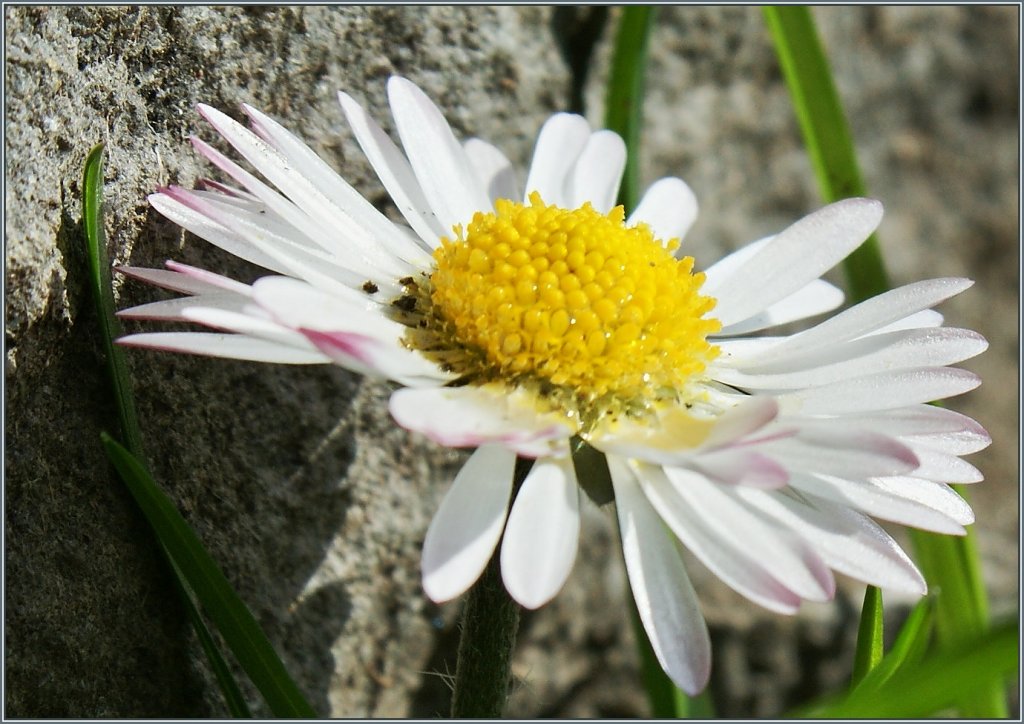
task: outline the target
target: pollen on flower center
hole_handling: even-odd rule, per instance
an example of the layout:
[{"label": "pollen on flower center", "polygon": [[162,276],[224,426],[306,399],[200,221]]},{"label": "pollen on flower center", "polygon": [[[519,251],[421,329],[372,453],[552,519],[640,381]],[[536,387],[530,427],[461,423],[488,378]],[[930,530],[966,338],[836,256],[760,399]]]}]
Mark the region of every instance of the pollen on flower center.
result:
[{"label": "pollen on flower center", "polygon": [[705,338],[721,327],[716,320],[702,318],[714,305],[714,299],[698,294],[705,275],[692,273],[693,258],[674,259],[675,240],[665,247],[644,223],[626,228],[622,206],[603,215],[588,203],[574,211],[544,204],[535,192],[527,205],[499,199],[494,213],[477,212],[466,229],[456,228],[455,239],[444,239],[434,254],[436,269],[430,277],[429,306],[454,342],[480,351],[498,377],[536,377],[558,388],[568,388],[582,405],[609,396],[630,399],[663,395],[665,389],[676,390],[701,372],[718,351]]}]

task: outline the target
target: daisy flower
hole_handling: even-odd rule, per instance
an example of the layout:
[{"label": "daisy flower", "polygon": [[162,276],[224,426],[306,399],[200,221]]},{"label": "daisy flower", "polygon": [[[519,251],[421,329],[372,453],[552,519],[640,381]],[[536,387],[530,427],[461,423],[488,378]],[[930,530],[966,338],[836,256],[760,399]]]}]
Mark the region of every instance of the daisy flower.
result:
[{"label": "daisy flower", "polygon": [[[970,287],[970,280],[949,278],[919,282],[879,295],[795,334],[771,335],[761,331],[831,311],[844,301],[840,290],[819,278],[863,242],[881,221],[881,203],[861,198],[837,202],[696,272],[693,258],[676,253],[698,210],[692,190],[676,177],[654,182],[630,216],[614,205],[626,157],[622,139],[574,114],[555,114],[541,128],[524,185],[501,150],[478,138],[459,142],[436,106],[410,81],[393,76],[386,87],[401,149],[352,96],[338,94],[350,128],[406,223],[390,221],[290,132],[247,104],[251,130],[208,105],[197,110],[264,180],[196,137],[194,148],[235,183],[205,182],[202,191],[168,187],[149,197],[156,211],[220,248],[274,272],[250,285],[172,261],[165,270],[122,268],[124,274],[186,295],[121,311],[121,317],[192,322],[218,331],[131,334],[121,344],[228,358],[291,364],[331,364],[399,383],[388,404],[397,423],[444,446],[475,448],[432,519],[423,547],[423,589],[437,603],[458,597],[475,582],[500,544],[501,573],[509,594],[527,609],[542,606],[562,588],[576,558],[583,490],[573,461],[589,446],[607,458],[628,577],[643,624],[663,669],[689,694],[705,688],[711,667],[708,632],[677,546],[682,545],[734,590],[774,612],[794,613],[802,600],[826,601],[835,594],[833,571],[908,594],[924,594],[925,582],[912,561],[872,517],[947,534],[963,534],[974,513],[947,484],[981,481],[980,472],[959,458],[991,442],[983,427],[963,415],[925,404],[974,389],[980,379],[951,365],[981,353],[988,343],[973,331],[945,327],[932,307]],[[512,494],[516,456],[534,461],[516,496]]]}]

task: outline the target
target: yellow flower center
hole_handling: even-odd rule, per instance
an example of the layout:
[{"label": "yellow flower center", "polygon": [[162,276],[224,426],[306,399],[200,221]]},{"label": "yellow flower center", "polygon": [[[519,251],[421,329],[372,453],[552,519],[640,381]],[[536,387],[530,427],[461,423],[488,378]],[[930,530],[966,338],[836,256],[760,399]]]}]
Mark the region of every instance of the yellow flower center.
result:
[{"label": "yellow flower center", "polygon": [[701,372],[718,351],[705,337],[721,329],[717,320],[704,318],[716,301],[698,293],[705,275],[692,273],[693,257],[673,258],[679,241],[659,242],[645,223],[626,228],[622,206],[602,215],[587,204],[573,211],[545,204],[535,192],[527,205],[499,199],[492,213],[477,212],[465,231],[461,227],[434,252],[436,267],[424,289],[408,279],[404,310],[424,315],[411,334],[410,345],[435,356],[454,370],[490,380],[540,384],[542,393],[568,399],[582,416],[595,404],[622,410],[668,397],[678,398],[686,384]]}]

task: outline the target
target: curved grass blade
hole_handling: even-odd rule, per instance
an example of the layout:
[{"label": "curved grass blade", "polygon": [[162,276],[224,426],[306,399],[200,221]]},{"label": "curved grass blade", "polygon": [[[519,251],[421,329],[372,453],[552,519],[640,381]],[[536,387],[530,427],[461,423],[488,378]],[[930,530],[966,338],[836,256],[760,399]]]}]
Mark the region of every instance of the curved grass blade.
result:
[{"label": "curved grass blade", "polygon": [[[140,460],[143,456],[142,439],[138,424],[127,366],[122,350],[112,342],[120,331],[114,312],[109,260],[106,253],[106,239],[102,213],[103,147],[100,143],[92,149],[86,159],[83,176],[83,222],[90,275],[90,284],[96,306],[103,347],[110,373],[123,436],[132,455]],[[174,574],[172,578],[186,612],[195,629],[202,648],[206,654],[230,712],[235,718],[251,718],[251,713],[236,681],[193,601],[186,581],[171,552],[158,534],[160,547]],[[235,651],[240,663],[248,655],[245,651]],[[303,715],[313,710],[307,705],[299,712]]]},{"label": "curved grass blade", "polygon": [[[809,8],[801,6],[763,7],[783,73],[790,91],[803,136],[825,201],[833,201],[845,196],[866,194],[856,160],[851,136]],[[936,602],[936,624],[941,644],[946,647],[971,639],[988,628],[987,603],[971,528],[966,536],[961,538],[911,531],[918,560],[930,587],[941,592]],[[853,300],[860,301],[889,289],[888,280],[877,239],[874,235],[843,262]],[[1003,688],[996,686],[976,692],[965,700],[960,712],[971,717],[1005,717],[1007,713]]]},{"label": "curved grass blade", "polygon": [[924,597],[913,609],[901,629],[890,651],[856,686],[858,692],[865,695],[878,688],[891,678],[893,674],[904,668],[912,668],[920,662],[928,646],[932,625],[932,598]]},{"label": "curved grass blade", "polygon": [[648,6],[628,6],[623,8],[618,29],[606,98],[605,127],[619,134],[624,139],[627,148],[626,163],[618,201],[629,211],[635,207],[639,199],[639,154],[648,42],[649,36],[654,24],[656,8]]},{"label": "curved grass blade", "polygon": [[[143,457],[142,438],[137,419],[129,376],[123,353],[112,341],[121,332],[114,313],[109,260],[106,253],[106,239],[102,213],[103,143],[92,148],[86,159],[83,175],[83,223],[91,286],[101,333],[101,340],[112,384],[122,435],[129,449],[138,457]],[[252,715],[228,666],[201,617],[170,555],[161,542],[161,549],[173,572],[172,580],[220,687],[229,711],[235,718],[251,718]]]},{"label": "curved grass blade", "polygon": [[108,435],[101,434],[109,458],[122,477],[142,511],[197,597],[246,672],[260,691],[274,715],[279,717],[312,718],[317,716],[294,683],[256,621],[175,507],[154,482],[145,467],[127,450]]},{"label": "curved grass blade", "polygon": [[859,687],[838,700],[796,714],[808,718],[884,718],[893,719],[926,717],[949,709],[976,690],[993,688],[1015,673],[1019,668],[1018,649],[1019,632],[1017,621],[1011,621],[995,627],[976,640],[964,645],[942,651],[918,666],[902,667],[877,687]]},{"label": "curved grass blade", "polygon": [[851,684],[855,686],[862,681],[869,672],[877,666],[882,659],[884,650],[883,633],[883,604],[881,591],[877,587],[868,586],[865,593],[859,627]]},{"label": "curved grass blade", "polygon": [[121,433],[126,445],[136,456],[143,457],[143,445],[134,404],[130,378],[123,352],[112,341],[121,333],[116,319],[109,260],[106,251],[106,238],[102,212],[103,143],[92,148],[86,159],[83,175],[83,219],[90,273],[90,280],[101,332],[101,339],[111,377],[116,405],[120,419]]}]

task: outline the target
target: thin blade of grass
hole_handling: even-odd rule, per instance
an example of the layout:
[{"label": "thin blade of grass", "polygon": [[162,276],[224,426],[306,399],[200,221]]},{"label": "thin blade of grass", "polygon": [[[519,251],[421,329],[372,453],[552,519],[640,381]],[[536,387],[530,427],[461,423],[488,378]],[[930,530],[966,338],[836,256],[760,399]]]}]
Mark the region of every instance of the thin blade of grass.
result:
[{"label": "thin blade of grass", "polygon": [[884,717],[890,719],[926,717],[949,709],[976,690],[993,688],[1015,673],[1019,667],[1018,650],[1019,631],[1016,620],[997,626],[968,644],[944,650],[917,666],[901,668],[879,686],[869,688],[859,687],[836,701],[799,712],[795,715],[810,718],[838,718],[851,719]]},{"label": "thin blade of grass", "polygon": [[[628,214],[638,203],[640,194],[639,164],[648,41],[654,25],[656,8],[648,6],[628,6],[621,9],[606,97],[605,127],[619,134],[627,144],[626,164],[618,200],[625,207]],[[641,675],[654,718],[683,718],[712,715],[710,701],[705,695],[697,704],[675,686],[662,669],[654,653],[630,596],[632,620],[641,663]]]},{"label": "thin blade of grass", "polygon": [[635,207],[639,199],[640,182],[639,173],[639,155],[647,58],[648,39],[654,24],[656,8],[648,6],[628,6],[623,8],[618,28],[606,97],[605,126],[620,135],[625,142],[627,150],[626,164],[619,194],[619,203],[626,207],[627,213]]},{"label": "thin blade of grass", "polygon": [[246,672],[260,691],[275,717],[311,718],[317,716],[300,692],[254,618],[173,504],[154,482],[145,467],[127,450],[108,435],[101,434],[109,458],[119,473],[178,568]]},{"label": "thin blade of grass", "polygon": [[[850,197],[867,195],[856,159],[852,138],[809,8],[804,6],[763,7],[782,71],[788,86],[807,150],[824,200],[830,202]],[[853,300],[859,301],[886,291],[889,284],[877,237],[873,235],[844,261],[844,268]]]},{"label": "thin blade of grass", "polygon": [[101,340],[111,378],[116,406],[118,411],[122,436],[128,448],[138,457],[144,457],[142,438],[138,423],[130,379],[125,358],[121,349],[114,344],[114,339],[121,333],[116,319],[109,259],[106,251],[107,245],[102,211],[103,143],[92,148],[86,159],[83,175],[83,224],[86,240],[91,286],[101,332]]},{"label": "thin blade of grass", "polygon": [[857,686],[882,659],[884,649],[883,634],[883,604],[881,591],[877,587],[868,586],[865,593],[859,626],[857,643],[851,680],[851,686]]},{"label": "thin blade of grass", "polygon": [[856,686],[857,690],[865,694],[878,688],[891,678],[893,674],[902,669],[916,666],[921,660],[928,646],[932,625],[932,598],[924,597],[913,609],[902,627],[892,648],[882,659]]},{"label": "thin blade of grass", "polygon": [[[113,341],[121,333],[116,319],[102,210],[103,144],[98,144],[87,156],[83,174],[83,223],[90,276],[90,283],[100,328],[102,346],[110,375],[123,438],[131,455],[140,462],[144,456],[142,443],[126,361],[122,351]],[[235,678],[195,604],[186,579],[166,542],[157,534],[161,550],[173,573],[172,579],[186,613],[195,630],[201,646],[206,654],[230,712],[235,718],[252,718],[251,714]],[[244,668],[249,652],[235,650],[235,655]],[[302,716],[312,716],[312,708],[306,705],[295,710]],[[285,672],[288,685],[295,687]],[[209,601],[203,604],[209,608]],[[145,470],[143,463],[137,462]]]},{"label": "thin blade of grass", "polygon": [[[142,438],[138,423],[127,365],[122,350],[113,343],[120,331],[114,312],[109,259],[106,252],[106,238],[102,210],[102,192],[104,145],[100,144],[89,151],[83,173],[83,223],[91,287],[101,334],[101,341],[109,372],[120,423],[121,433],[129,449],[139,458],[143,457]],[[166,548],[161,544],[161,549],[173,572],[172,581],[217,680],[229,711],[236,718],[252,718],[251,713],[236,681],[193,601],[185,583]]]},{"label": "thin blade of grass", "polygon": [[[864,195],[866,191],[856,160],[852,139],[809,8],[801,6],[763,7],[765,17],[793,103],[823,198],[830,202],[851,195]],[[942,646],[954,645],[977,635],[988,628],[987,602],[972,532],[968,528],[968,536],[961,538],[912,531],[914,546],[923,572],[931,588],[941,592],[936,601],[936,626]],[[887,290],[889,285],[877,238],[873,235],[843,263],[852,301],[858,302]],[[964,701],[961,711],[966,716],[999,718],[1007,716],[1004,692],[999,685],[980,690]]]},{"label": "thin blade of grass", "polygon": [[173,571],[172,581],[181,599],[186,602],[186,613],[195,630],[201,647],[206,655],[232,718],[254,718],[248,706],[237,682],[218,646],[202,618],[185,585],[183,575],[164,548],[166,558]]}]

